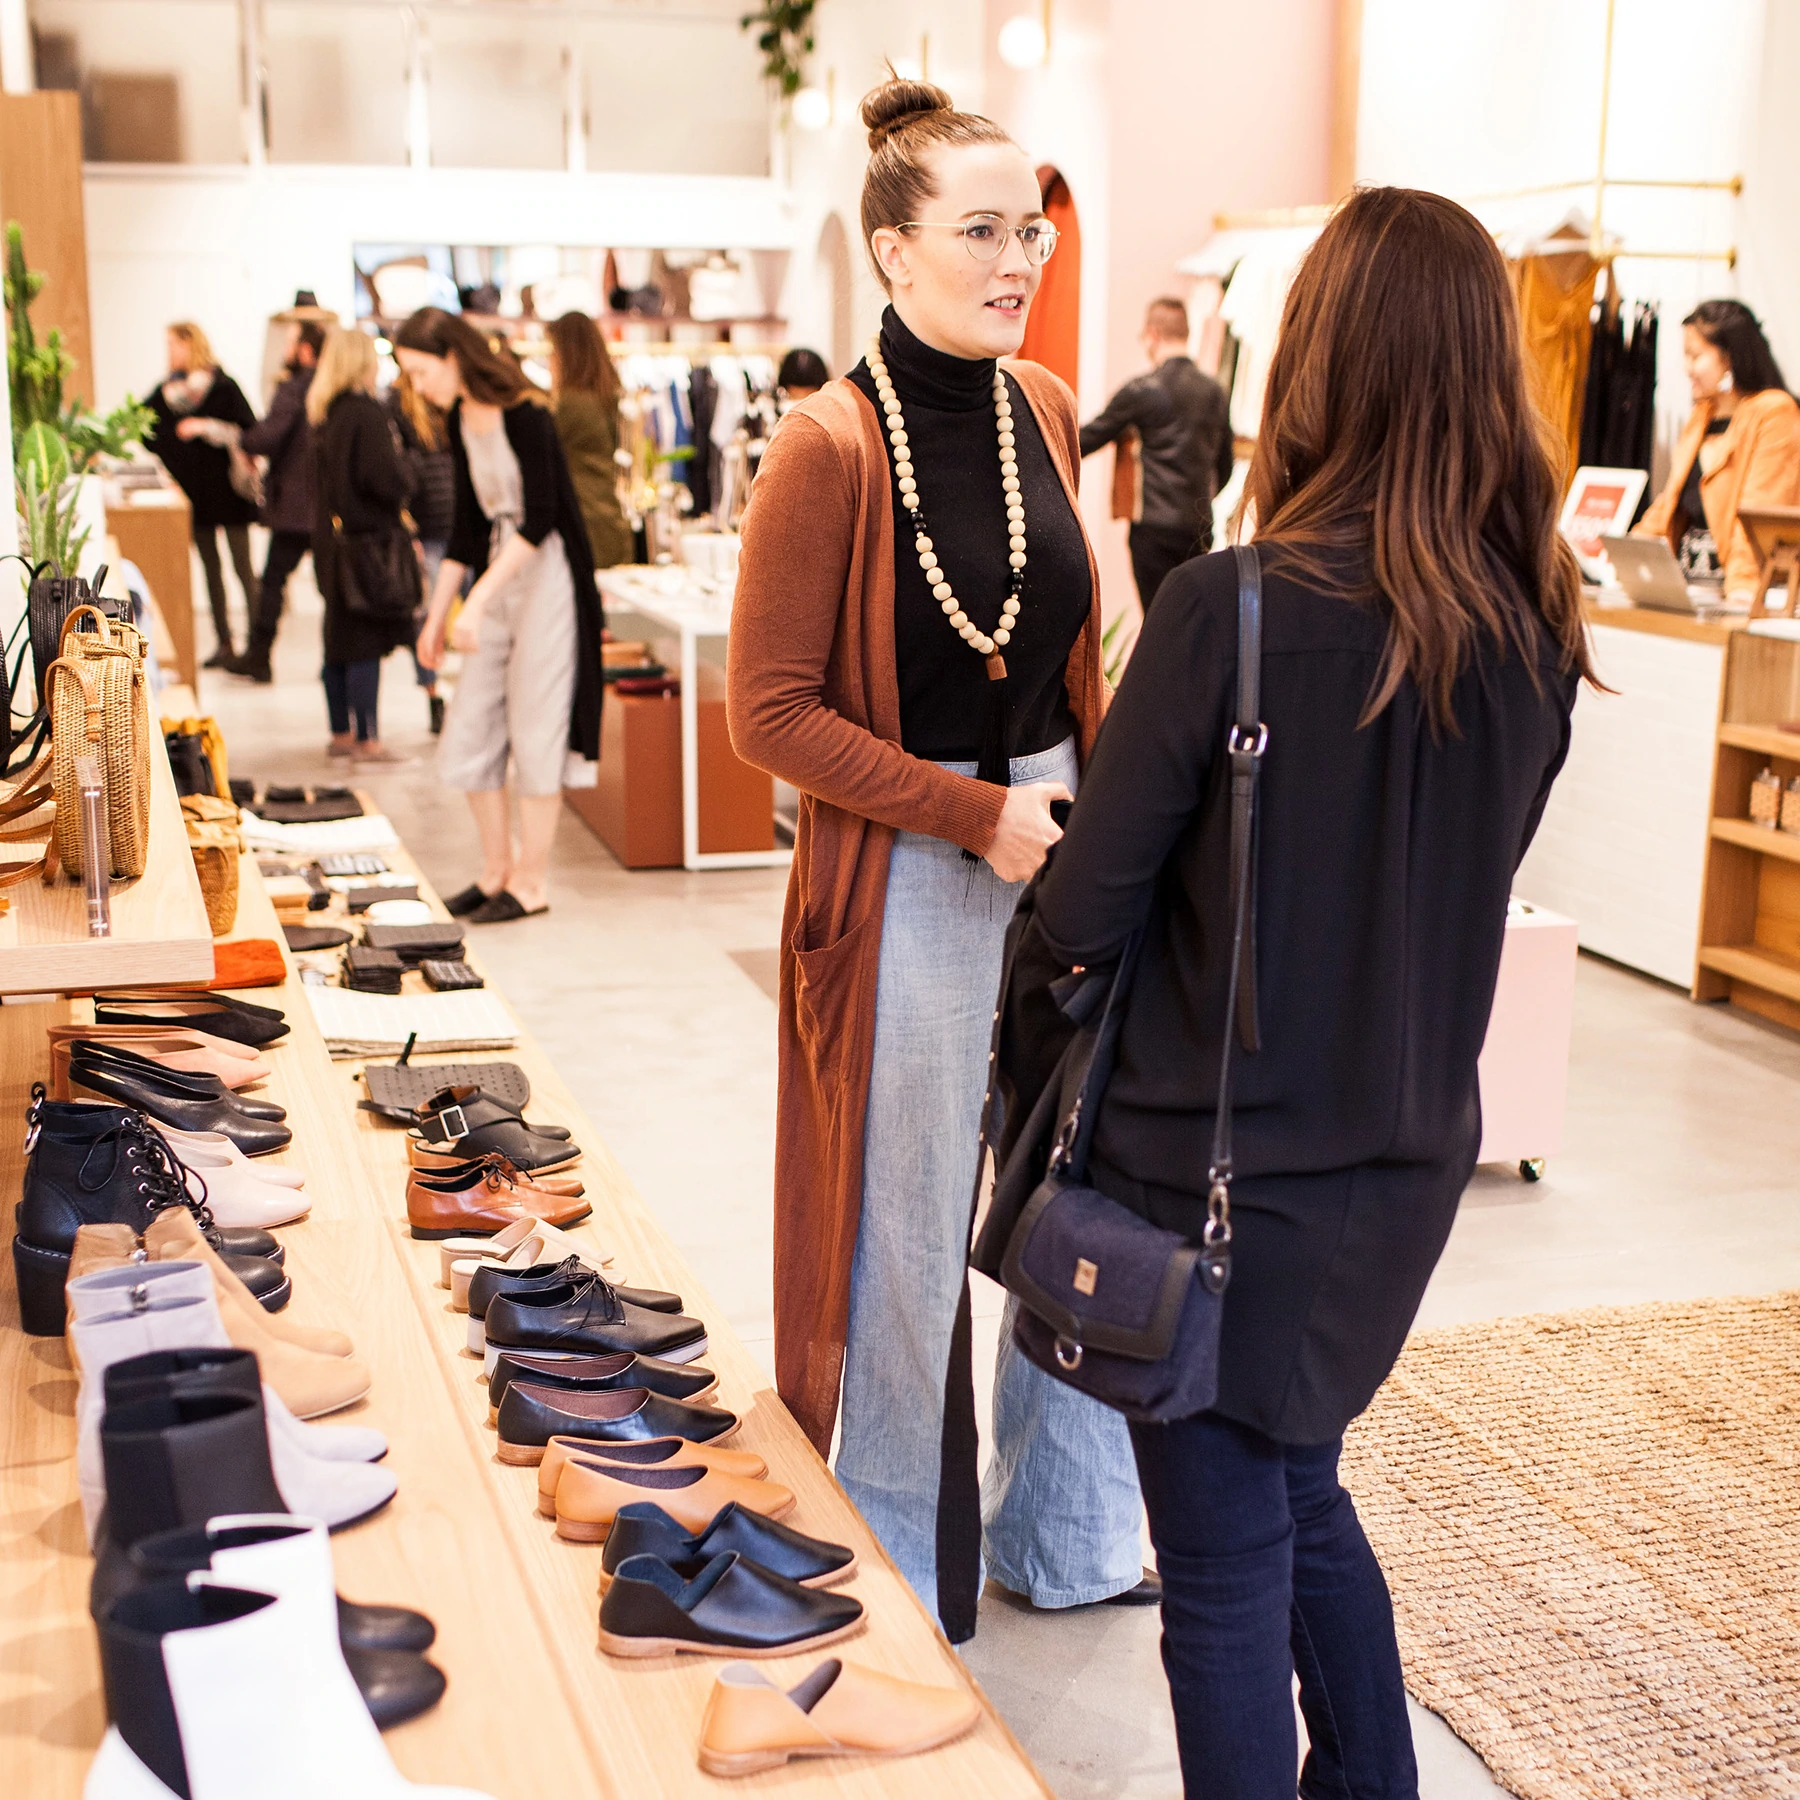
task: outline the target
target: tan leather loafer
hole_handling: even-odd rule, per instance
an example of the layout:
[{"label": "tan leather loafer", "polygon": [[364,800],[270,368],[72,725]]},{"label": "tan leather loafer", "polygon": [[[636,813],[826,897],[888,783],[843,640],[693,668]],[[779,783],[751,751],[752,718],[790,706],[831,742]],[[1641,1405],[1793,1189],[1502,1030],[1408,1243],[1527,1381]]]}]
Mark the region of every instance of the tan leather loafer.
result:
[{"label": "tan leather loafer", "polygon": [[604,1542],[621,1507],[641,1500],[656,1503],[687,1532],[701,1531],[730,1502],[768,1518],[781,1518],[794,1509],[795,1495],[776,1483],[744,1479],[703,1468],[635,1467],[578,1453],[565,1457],[554,1496],[557,1535],[577,1542]]},{"label": "tan leather loafer", "polygon": [[[469,1159],[453,1147],[447,1149],[431,1145],[410,1132],[407,1137],[408,1165],[425,1173],[437,1173]],[[573,1175],[547,1173],[529,1177],[503,1158],[507,1170],[520,1181],[528,1180],[545,1191],[578,1199],[585,1191],[581,1178]]]},{"label": "tan leather loafer", "polygon": [[583,1199],[555,1195],[504,1174],[498,1158],[483,1165],[481,1173],[454,1187],[455,1171],[435,1175],[418,1170],[410,1170],[406,1191],[407,1216],[414,1237],[440,1240],[466,1233],[496,1233],[527,1219],[565,1228],[589,1217],[593,1208]]},{"label": "tan leather loafer", "polygon": [[[727,1450],[678,1438],[651,1439],[618,1447],[573,1437],[555,1436],[550,1438],[539,1466],[538,1512],[546,1518],[555,1518],[557,1486],[564,1464],[572,1454],[595,1461],[635,1467],[699,1468],[750,1481],[762,1481],[768,1474],[766,1462],[753,1452]],[[654,1495],[638,1494],[632,1498],[653,1499]]]},{"label": "tan leather loafer", "polygon": [[980,1719],[980,1705],[967,1689],[934,1687],[906,1681],[833,1658],[824,1662],[791,1690],[783,1690],[751,1662],[728,1662],[719,1672],[703,1720],[698,1757],[700,1769],[717,1776],[740,1776],[778,1767],[795,1757],[847,1756],[891,1758],[915,1754],[946,1744],[967,1733]]}]

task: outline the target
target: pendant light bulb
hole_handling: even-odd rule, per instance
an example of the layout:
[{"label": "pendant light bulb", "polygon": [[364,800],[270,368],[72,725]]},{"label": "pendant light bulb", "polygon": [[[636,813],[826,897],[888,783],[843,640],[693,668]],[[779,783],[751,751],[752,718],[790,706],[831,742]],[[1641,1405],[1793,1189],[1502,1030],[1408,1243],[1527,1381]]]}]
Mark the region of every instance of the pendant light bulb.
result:
[{"label": "pendant light bulb", "polygon": [[808,85],[795,92],[791,103],[793,124],[802,131],[813,132],[825,129],[831,122],[831,100],[826,90]]},{"label": "pendant light bulb", "polygon": [[1003,23],[998,36],[998,52],[1003,62],[1016,70],[1026,70],[1042,66],[1048,53],[1047,35],[1042,20],[1033,14],[1020,14]]}]

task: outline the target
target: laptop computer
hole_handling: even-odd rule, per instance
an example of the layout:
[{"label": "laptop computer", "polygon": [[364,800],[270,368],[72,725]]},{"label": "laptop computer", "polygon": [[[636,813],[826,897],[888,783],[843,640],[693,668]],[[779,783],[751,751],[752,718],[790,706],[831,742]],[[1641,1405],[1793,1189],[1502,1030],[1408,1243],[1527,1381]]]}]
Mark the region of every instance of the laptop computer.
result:
[{"label": "laptop computer", "polygon": [[1668,543],[1659,537],[1605,537],[1601,540],[1618,582],[1633,603],[1641,607],[1687,614],[1714,613],[1723,609],[1723,593],[1719,587],[1688,583]]}]

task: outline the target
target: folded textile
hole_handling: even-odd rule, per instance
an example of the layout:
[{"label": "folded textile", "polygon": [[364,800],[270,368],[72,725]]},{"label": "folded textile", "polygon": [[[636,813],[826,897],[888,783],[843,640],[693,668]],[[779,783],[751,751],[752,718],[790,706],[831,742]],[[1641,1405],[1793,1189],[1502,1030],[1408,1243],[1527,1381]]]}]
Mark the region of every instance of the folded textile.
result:
[{"label": "folded textile", "polygon": [[288,970],[281,946],[269,939],[257,938],[214,943],[215,974],[210,986],[217,989],[235,989],[281,985],[286,982]]},{"label": "folded textile", "polygon": [[253,849],[308,856],[384,850],[397,846],[400,840],[389,818],[379,813],[320,823],[284,825],[268,820],[247,809],[243,812],[243,833],[246,844]]},{"label": "folded textile", "polygon": [[330,1054],[343,1058],[397,1055],[416,1032],[415,1054],[508,1048],[517,1043],[517,1027],[504,1005],[488,990],[393,996],[311,985],[305,990]]}]

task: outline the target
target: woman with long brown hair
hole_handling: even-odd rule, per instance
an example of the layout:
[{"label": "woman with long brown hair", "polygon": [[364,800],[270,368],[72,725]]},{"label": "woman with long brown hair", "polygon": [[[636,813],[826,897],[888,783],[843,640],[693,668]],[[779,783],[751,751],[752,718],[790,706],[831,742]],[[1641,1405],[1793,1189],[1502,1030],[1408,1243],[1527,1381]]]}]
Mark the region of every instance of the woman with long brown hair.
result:
[{"label": "woman with long brown hair", "polygon": [[556,427],[585,522],[595,569],[612,567],[632,560],[632,537],[620,504],[618,463],[620,382],[610,353],[595,321],[585,313],[571,310],[549,324],[552,403]]},{"label": "woman with long brown hair", "polygon": [[[1575,562],[1556,529],[1560,480],[1525,387],[1515,309],[1495,244],[1469,212],[1434,194],[1371,188],[1342,206],[1300,268],[1287,300],[1248,489],[1263,580],[1261,717],[1266,727],[1254,884],[1259,1051],[1237,1058],[1231,1258],[1214,1406],[1184,1421],[1130,1427],[1164,1590],[1164,1647],[1187,1792],[1216,1800],[1294,1800],[1296,1748],[1290,1685],[1296,1671],[1311,1746],[1299,1793],[1403,1800],[1418,1790],[1386,1581],[1336,1475],[1342,1434],[1389,1373],[1447,1237],[1480,1142],[1477,1063],[1497,977],[1510,884],[1566,752],[1575,686],[1590,671]],[[1055,968],[1104,967],[1143,932],[1117,1063],[1098,1117],[1089,1180],[1134,1213],[1198,1240],[1204,1225],[1231,945],[1227,744],[1239,657],[1235,553],[1189,561],[1164,584],[1110,712],[1064,839],[1037,892],[1035,922]]]},{"label": "woman with long brown hair", "polygon": [[[501,354],[462,318],[429,307],[412,315],[395,334],[395,357],[422,398],[445,413],[455,480],[454,523],[418,639],[417,656],[427,669],[442,662],[449,616],[467,571],[476,575],[449,636],[465,660],[439,741],[438,770],[445,784],[466,792],[484,853],[481,875],[445,903],[452,913],[478,923],[503,922],[546,912],[548,864],[564,786],[592,785],[599,751],[602,621],[586,530],[545,397],[510,354]],[[518,796],[520,831],[515,844],[507,795],[508,769]]]}]

